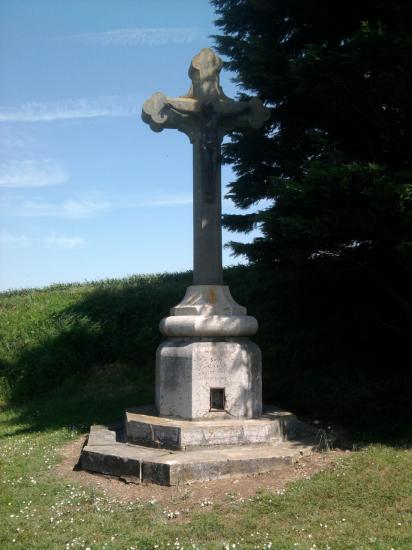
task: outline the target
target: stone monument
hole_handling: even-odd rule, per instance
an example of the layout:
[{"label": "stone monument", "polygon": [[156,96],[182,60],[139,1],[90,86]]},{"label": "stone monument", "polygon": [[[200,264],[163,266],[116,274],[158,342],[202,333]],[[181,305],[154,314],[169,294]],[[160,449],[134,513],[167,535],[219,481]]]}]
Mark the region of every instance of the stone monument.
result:
[{"label": "stone monument", "polygon": [[186,134],[193,146],[193,194],[194,260],[193,281],[181,303],[171,309],[170,315],[160,322],[160,331],[169,339],[158,348],[156,370],[156,406],[160,416],[173,416],[188,419],[226,417],[231,418],[257,418],[262,414],[261,361],[260,349],[247,338],[256,332],[258,327],[256,319],[246,315],[246,309],[234,301],[227,286],[223,285],[221,209],[221,143],[225,134],[237,128],[259,127],[269,118],[270,112],[257,97],[248,101],[235,101],[225,96],[218,79],[223,62],[209,49],[204,49],[192,59],[189,72],[192,85],[186,97],[170,98],[158,92],[143,104],[142,118],[154,131],[159,132],[165,128],[176,129]]},{"label": "stone monument", "polygon": [[152,130],[176,129],[188,135],[193,147],[193,194],[194,262],[193,285],[189,286],[182,301],[170,310],[170,315],[160,321],[160,331],[167,339],[158,347],[156,361],[155,407],[126,410],[123,430],[111,430],[106,427],[92,427],[87,444],[82,451],[80,466],[86,469],[143,481],[171,484],[187,481],[271,470],[313,447],[312,434],[291,414],[273,407],[262,415],[261,353],[258,346],[248,338],[258,331],[256,318],[247,315],[246,308],[236,303],[223,282],[221,220],[221,142],[226,134],[236,129],[258,128],[269,118],[270,112],[258,98],[242,101],[234,101],[225,95],[219,83],[222,60],[210,49],[203,49],[193,59],[189,69],[192,84],[187,95],[172,99],[158,92],[143,104],[142,117]]}]

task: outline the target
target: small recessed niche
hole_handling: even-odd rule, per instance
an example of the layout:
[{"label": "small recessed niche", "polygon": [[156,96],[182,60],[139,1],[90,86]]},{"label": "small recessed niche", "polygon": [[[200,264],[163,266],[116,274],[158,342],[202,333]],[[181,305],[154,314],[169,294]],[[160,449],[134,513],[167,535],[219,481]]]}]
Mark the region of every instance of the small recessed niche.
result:
[{"label": "small recessed niche", "polygon": [[210,409],[214,411],[224,411],[225,409],[225,389],[223,388],[211,388],[210,391]]}]

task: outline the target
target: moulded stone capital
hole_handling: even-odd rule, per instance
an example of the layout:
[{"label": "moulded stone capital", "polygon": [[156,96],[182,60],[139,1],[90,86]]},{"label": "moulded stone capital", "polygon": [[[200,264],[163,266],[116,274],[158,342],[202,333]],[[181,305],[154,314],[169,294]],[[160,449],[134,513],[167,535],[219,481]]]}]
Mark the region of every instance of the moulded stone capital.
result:
[{"label": "moulded stone capital", "polygon": [[185,315],[181,316],[173,316],[167,317],[161,320],[159,327],[162,334],[169,337],[235,337],[250,336],[256,333],[258,329],[258,322],[254,317],[246,315],[227,316],[217,315]]},{"label": "moulded stone capital", "polygon": [[187,289],[183,300],[169,311],[171,316],[192,316],[196,315],[207,316],[246,316],[247,311],[246,308],[236,303],[231,294],[228,286],[224,285],[190,285]]}]

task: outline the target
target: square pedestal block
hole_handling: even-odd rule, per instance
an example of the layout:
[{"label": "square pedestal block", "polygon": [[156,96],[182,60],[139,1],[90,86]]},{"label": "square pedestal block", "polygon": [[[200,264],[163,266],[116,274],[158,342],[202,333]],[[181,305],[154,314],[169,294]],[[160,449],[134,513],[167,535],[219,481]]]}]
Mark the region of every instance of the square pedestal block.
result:
[{"label": "square pedestal block", "polygon": [[206,339],[180,338],[167,340],[158,347],[156,362],[156,407],[159,415],[186,419],[209,418],[259,418],[262,412],[261,352],[258,346],[247,338],[228,338],[217,341]]}]

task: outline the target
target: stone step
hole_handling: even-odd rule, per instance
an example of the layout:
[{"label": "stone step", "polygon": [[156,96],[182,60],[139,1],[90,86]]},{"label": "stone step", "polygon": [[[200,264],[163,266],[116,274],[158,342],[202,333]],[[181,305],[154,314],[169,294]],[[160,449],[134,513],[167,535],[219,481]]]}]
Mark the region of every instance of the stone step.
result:
[{"label": "stone step", "polygon": [[101,426],[91,430],[91,437],[82,451],[79,464],[82,469],[120,477],[133,482],[146,482],[164,485],[174,485],[196,480],[207,480],[272,471],[299,459],[303,455],[310,453],[316,444],[312,437],[294,441],[285,441],[269,445],[245,445],[226,448],[194,450],[187,452],[179,450],[173,451],[118,442],[114,431]]},{"label": "stone step", "polygon": [[285,440],[294,430],[298,421],[294,415],[286,411],[273,407],[258,419],[228,418],[222,418],[218,416],[214,419],[207,419],[185,420],[176,418],[159,416],[148,408],[135,408],[126,410],[125,417],[125,432],[126,438],[129,443],[176,450],[186,450],[199,449],[205,447],[258,444],[267,444]]}]

